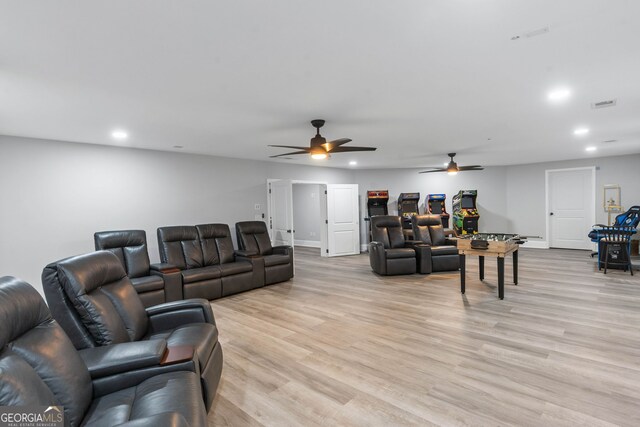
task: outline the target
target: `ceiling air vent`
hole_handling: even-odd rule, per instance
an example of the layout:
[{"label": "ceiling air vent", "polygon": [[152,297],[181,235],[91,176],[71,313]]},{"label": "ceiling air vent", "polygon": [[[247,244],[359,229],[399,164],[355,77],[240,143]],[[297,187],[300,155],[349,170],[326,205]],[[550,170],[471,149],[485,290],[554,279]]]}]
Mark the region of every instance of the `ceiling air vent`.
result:
[{"label": "ceiling air vent", "polygon": [[616,105],[617,101],[616,99],[610,99],[612,100],[607,100],[593,103],[591,104],[591,108],[593,109],[597,109],[609,107],[612,107]]},{"label": "ceiling air vent", "polygon": [[601,142],[603,143],[614,143],[619,141],[616,139],[609,139],[611,140],[605,140]]}]

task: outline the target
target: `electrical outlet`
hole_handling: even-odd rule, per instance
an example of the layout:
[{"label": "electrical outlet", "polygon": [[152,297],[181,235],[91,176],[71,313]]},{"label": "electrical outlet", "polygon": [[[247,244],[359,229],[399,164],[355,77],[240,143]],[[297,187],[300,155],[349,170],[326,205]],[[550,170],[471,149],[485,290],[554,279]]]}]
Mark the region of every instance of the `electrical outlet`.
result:
[{"label": "electrical outlet", "polygon": [[261,208],[261,204],[257,203],[254,206],[254,210],[260,210]]}]

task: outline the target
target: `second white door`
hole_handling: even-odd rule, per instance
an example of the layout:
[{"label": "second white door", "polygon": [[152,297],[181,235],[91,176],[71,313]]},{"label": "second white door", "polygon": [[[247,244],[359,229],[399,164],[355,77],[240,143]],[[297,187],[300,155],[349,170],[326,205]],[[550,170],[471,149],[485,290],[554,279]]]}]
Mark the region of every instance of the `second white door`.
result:
[{"label": "second white door", "polygon": [[358,201],[358,185],[354,184],[327,184],[327,237],[328,241],[327,256],[339,256],[360,254],[359,206]]}]

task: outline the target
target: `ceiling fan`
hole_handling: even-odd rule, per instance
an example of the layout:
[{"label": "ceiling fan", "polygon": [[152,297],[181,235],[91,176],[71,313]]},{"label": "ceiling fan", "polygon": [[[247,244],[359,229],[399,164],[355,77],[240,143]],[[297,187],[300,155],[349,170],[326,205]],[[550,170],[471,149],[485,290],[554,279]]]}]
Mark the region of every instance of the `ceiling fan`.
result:
[{"label": "ceiling fan", "polygon": [[419,172],[420,173],[445,172],[446,172],[450,175],[454,175],[461,171],[472,171],[483,170],[483,167],[479,165],[463,166],[458,166],[456,162],[454,161],[454,157],[457,153],[448,153],[449,158],[450,156],[450,161],[445,168],[432,168],[432,170],[428,170]]},{"label": "ceiling fan", "polygon": [[331,141],[327,141],[324,137],[321,136],[319,130],[325,124],[325,120],[320,119],[316,119],[311,121],[312,126],[316,128],[316,133],[315,137],[311,138],[309,147],[305,147],[282,145],[268,145],[272,147],[287,148],[299,150],[292,152],[270,156],[272,158],[302,154],[310,154],[313,159],[325,159],[331,156],[329,154],[344,152],[371,151],[375,151],[377,147],[355,147],[357,146],[344,147],[343,145],[353,140],[347,138],[343,138]]}]

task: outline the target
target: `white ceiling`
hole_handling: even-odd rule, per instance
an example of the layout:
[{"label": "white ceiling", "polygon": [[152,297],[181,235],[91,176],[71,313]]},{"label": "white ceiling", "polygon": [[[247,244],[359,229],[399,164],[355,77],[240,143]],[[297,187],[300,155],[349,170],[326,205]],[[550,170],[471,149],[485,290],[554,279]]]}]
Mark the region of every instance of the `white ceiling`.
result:
[{"label": "white ceiling", "polygon": [[[308,120],[319,117],[328,120],[321,134],[330,139],[350,137],[353,145],[378,146],[376,153],[335,154],[325,165],[345,168],[350,160],[358,160],[358,168],[441,166],[447,159],[446,152],[457,151],[459,164],[502,165],[588,157],[585,146],[598,145],[597,157],[640,152],[640,1],[628,0],[413,0],[409,1],[345,0],[125,1],[0,1],[0,134],[265,160],[286,150],[267,148],[268,144],[307,145],[314,132]],[[561,86],[569,87],[573,94],[564,104],[552,105],[546,98],[548,90]],[[550,33],[512,41],[510,37],[549,25]],[[589,103],[617,97],[618,106],[593,111]],[[114,141],[109,134],[116,128],[126,129],[131,137],[124,143]],[[587,126],[592,132],[583,138],[571,134],[577,126]],[[285,163],[318,164],[303,155]]]}]

